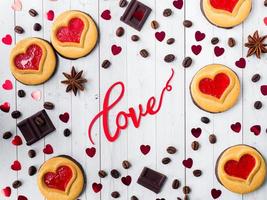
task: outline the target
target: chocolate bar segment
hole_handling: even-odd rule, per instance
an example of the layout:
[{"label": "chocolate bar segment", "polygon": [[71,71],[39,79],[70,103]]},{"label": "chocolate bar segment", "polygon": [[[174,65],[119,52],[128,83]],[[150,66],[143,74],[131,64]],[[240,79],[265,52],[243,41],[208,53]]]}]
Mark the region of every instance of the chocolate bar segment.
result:
[{"label": "chocolate bar segment", "polygon": [[45,110],[41,110],[35,114],[23,120],[17,124],[18,129],[19,128],[27,143],[27,145],[31,145],[55,130],[55,128],[52,122],[47,114]]},{"label": "chocolate bar segment", "polygon": [[151,13],[151,8],[136,0],[132,0],[129,4],[121,18],[121,22],[122,21],[135,29],[139,31],[141,30],[150,13]]},{"label": "chocolate bar segment", "polygon": [[150,190],[156,193],[157,194],[160,192],[167,178],[166,176],[160,173],[146,167],[142,170],[142,172],[137,181],[137,183]]}]

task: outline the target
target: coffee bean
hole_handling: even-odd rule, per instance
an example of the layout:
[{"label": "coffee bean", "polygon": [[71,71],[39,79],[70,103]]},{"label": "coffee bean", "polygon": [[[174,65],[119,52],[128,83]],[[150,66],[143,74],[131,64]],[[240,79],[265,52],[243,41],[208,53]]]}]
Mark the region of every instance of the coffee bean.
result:
[{"label": "coffee bean", "polygon": [[262,108],[262,102],[260,101],[256,101],[254,104],[254,108],[258,110]]},{"label": "coffee bean", "polygon": [[16,119],[20,117],[21,116],[21,112],[17,110],[13,111],[11,114],[12,118]]},{"label": "coffee bean", "polygon": [[38,14],[38,12],[36,10],[32,9],[31,9],[28,11],[29,13],[32,17],[36,17]]},{"label": "coffee bean", "polygon": [[118,29],[117,27],[116,34],[119,38],[120,37],[124,35],[124,28],[123,27],[119,27]]},{"label": "coffee bean", "polygon": [[166,43],[169,45],[173,44],[175,41],[175,39],[173,38],[169,38]]},{"label": "coffee bean", "polygon": [[217,37],[213,37],[211,40],[211,44],[215,45],[219,43],[219,38]]},{"label": "coffee bean", "polygon": [[20,26],[16,26],[15,25],[14,30],[17,34],[21,34],[24,33],[24,29]]},{"label": "coffee bean", "polygon": [[64,129],[63,133],[65,137],[69,137],[71,134],[71,133],[70,129],[66,128],[67,129]]},{"label": "coffee bean", "polygon": [[125,169],[129,169],[131,166],[130,162],[126,160],[125,159],[122,163],[123,168]]},{"label": "coffee bean", "polygon": [[128,2],[127,0],[120,0],[119,2],[119,6],[122,7],[122,8],[127,6]]},{"label": "coffee bean", "polygon": [[11,138],[13,134],[9,131],[8,131],[4,133],[3,134],[3,139],[5,139],[6,140]]},{"label": "coffee bean", "polygon": [[36,31],[40,31],[42,28],[41,24],[37,23],[35,23],[33,27],[33,30]]},{"label": "coffee bean", "polygon": [[187,68],[191,66],[192,62],[192,58],[190,57],[185,57],[182,63],[183,67]]},{"label": "coffee bean", "polygon": [[18,90],[18,97],[22,98],[26,96],[26,95],[25,91],[21,89],[22,90]]},{"label": "coffee bean", "polygon": [[184,20],[183,23],[184,27],[189,28],[193,25],[192,21],[188,20]]},{"label": "coffee bean", "polygon": [[133,195],[131,198],[131,200],[138,200],[138,198],[137,197]]},{"label": "coffee bean", "polygon": [[195,151],[197,151],[198,150],[200,145],[197,141],[193,141],[191,145],[191,148]]},{"label": "coffee bean", "polygon": [[36,154],[35,150],[32,149],[28,151],[28,155],[30,158],[34,158],[36,155]]},{"label": "coffee bean", "polygon": [[19,188],[22,184],[22,182],[18,180],[17,180],[12,183],[12,187],[15,189]]},{"label": "coffee bean", "polygon": [[217,140],[216,135],[212,134],[210,135],[209,136],[209,140],[211,144],[215,144]]},{"label": "coffee bean", "polygon": [[135,42],[139,40],[139,36],[137,35],[132,35],[131,38],[131,40]]},{"label": "coffee bean", "polygon": [[121,175],[119,171],[115,169],[111,170],[111,176],[116,179],[118,179]]},{"label": "coffee bean", "polygon": [[36,124],[36,125],[41,126],[42,126],[46,123],[45,122],[41,117],[37,116],[34,120]]},{"label": "coffee bean", "polygon": [[229,47],[233,47],[237,44],[236,43],[235,39],[230,37],[228,40],[228,45]]},{"label": "coffee bean", "polygon": [[201,117],[201,122],[206,123],[204,124],[208,124],[210,121],[211,120],[207,117]]},{"label": "coffee bean", "polygon": [[151,21],[151,26],[153,29],[157,29],[159,27],[159,23],[155,20]]},{"label": "coffee bean", "polygon": [[173,180],[172,185],[173,190],[174,189],[178,189],[180,186],[180,181],[178,179],[174,179],[176,180]]},{"label": "coffee bean", "polygon": [[101,67],[102,65],[102,68],[106,69],[110,67],[111,63],[109,60],[105,60],[103,61]]},{"label": "coffee bean", "polygon": [[140,55],[145,58],[147,58],[149,55],[148,51],[144,49],[143,49],[140,51]]},{"label": "coffee bean", "polygon": [[200,170],[195,170],[194,169],[193,174],[195,177],[200,177],[202,175],[202,171]]},{"label": "coffee bean", "polygon": [[111,196],[114,198],[119,198],[120,197],[120,193],[116,191],[115,191],[111,193]]},{"label": "coffee bean", "polygon": [[191,190],[189,186],[184,186],[183,188],[183,192],[184,194],[188,194],[192,191]]},{"label": "coffee bean", "polygon": [[108,175],[107,174],[104,170],[100,170],[98,173],[98,174],[100,178],[104,178]]},{"label": "coffee bean", "polygon": [[261,78],[260,74],[254,74],[251,79],[253,83],[254,81],[254,83],[257,82],[261,79]]},{"label": "coffee bean", "polygon": [[173,54],[169,54],[165,56],[164,61],[168,63],[173,62],[175,60],[175,56]]},{"label": "coffee bean", "polygon": [[175,147],[171,146],[170,146],[167,148],[167,152],[170,154],[174,154],[178,151],[177,150]]},{"label": "coffee bean", "polygon": [[183,200],[179,197],[177,197],[177,200]]},{"label": "coffee bean", "polygon": [[172,15],[172,10],[169,8],[165,9],[163,12],[163,16],[168,17]]},{"label": "coffee bean", "polygon": [[171,161],[172,160],[168,157],[166,157],[162,159],[162,164],[164,164],[165,165],[170,163]]},{"label": "coffee bean", "polygon": [[267,8],[267,0],[264,1],[264,6],[266,6]]},{"label": "coffee bean", "polygon": [[48,110],[50,110],[54,109],[54,104],[51,102],[44,102],[43,107]]},{"label": "coffee bean", "polygon": [[38,169],[34,166],[30,166],[28,170],[29,177],[30,176],[32,176],[36,174],[37,170]]}]

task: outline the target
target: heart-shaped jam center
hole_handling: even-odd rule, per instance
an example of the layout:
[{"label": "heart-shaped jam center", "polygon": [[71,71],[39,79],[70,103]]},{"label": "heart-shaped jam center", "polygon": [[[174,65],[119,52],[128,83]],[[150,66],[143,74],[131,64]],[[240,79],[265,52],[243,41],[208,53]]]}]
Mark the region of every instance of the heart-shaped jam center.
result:
[{"label": "heart-shaped jam center", "polygon": [[84,28],[84,23],[81,19],[76,17],[77,18],[72,18],[69,22],[69,23],[67,27],[60,27],[57,31],[56,35],[57,39],[61,42],[67,42],[80,43],[81,36]]},{"label": "heart-shaped jam center", "polygon": [[35,44],[32,44],[27,48],[26,53],[22,53],[17,55],[14,60],[15,65],[18,69],[23,70],[38,70],[39,68],[39,64],[43,54],[41,47]]},{"label": "heart-shaped jam center", "polygon": [[246,180],[247,179],[254,168],[256,164],[256,161],[254,157],[248,154],[246,154],[242,156],[239,161],[234,160],[230,160],[225,164],[224,169],[227,174],[234,177],[240,178],[244,180]]},{"label": "heart-shaped jam center", "polygon": [[45,174],[43,178],[44,182],[47,186],[47,187],[63,191],[67,188],[68,184],[71,179],[73,175],[73,173],[71,169],[67,166],[62,166],[58,168],[57,168],[56,172],[49,172]]},{"label": "heart-shaped jam center", "polygon": [[199,88],[202,93],[213,96],[219,99],[220,99],[222,95],[229,85],[230,83],[230,79],[227,75],[223,73],[220,73],[216,75],[213,80],[209,78],[205,78],[200,81],[199,84]]},{"label": "heart-shaped jam center", "polygon": [[213,8],[227,11],[231,13],[232,13],[232,12],[234,9],[239,0],[210,0],[210,2]]}]

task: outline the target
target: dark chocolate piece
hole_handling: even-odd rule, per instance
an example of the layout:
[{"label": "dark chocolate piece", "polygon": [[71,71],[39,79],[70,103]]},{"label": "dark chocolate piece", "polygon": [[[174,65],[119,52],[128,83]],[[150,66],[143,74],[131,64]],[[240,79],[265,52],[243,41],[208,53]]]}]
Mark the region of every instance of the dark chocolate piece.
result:
[{"label": "dark chocolate piece", "polygon": [[130,26],[139,31],[141,30],[150,13],[151,13],[151,8],[136,0],[132,0],[129,4],[124,13],[120,19],[125,23]]},{"label": "dark chocolate piece", "polygon": [[55,130],[55,128],[53,124],[50,119],[45,110],[42,110],[31,116],[23,120],[19,123],[17,125],[24,137],[27,143],[27,145],[31,145]]},{"label": "dark chocolate piece", "polygon": [[142,172],[137,181],[137,183],[150,190],[156,193],[157,194],[160,192],[167,178],[166,176],[160,173],[146,167],[145,167]]}]

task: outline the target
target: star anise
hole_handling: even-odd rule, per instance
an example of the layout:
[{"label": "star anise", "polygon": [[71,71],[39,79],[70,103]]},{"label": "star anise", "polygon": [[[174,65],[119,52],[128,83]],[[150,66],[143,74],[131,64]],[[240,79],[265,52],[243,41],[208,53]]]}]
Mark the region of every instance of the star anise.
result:
[{"label": "star anise", "polygon": [[87,82],[87,80],[83,78],[82,77],[83,70],[77,73],[74,67],[75,66],[73,66],[70,74],[63,72],[63,74],[66,78],[67,79],[60,82],[67,85],[66,92],[74,91],[73,92],[76,97],[78,91],[83,91],[84,89],[84,88],[83,84]]},{"label": "star anise", "polygon": [[267,35],[260,37],[258,31],[257,31],[252,35],[254,36],[249,35],[248,37],[248,41],[249,42],[245,43],[245,47],[246,47],[250,48],[248,50],[247,57],[248,57],[255,54],[257,58],[261,59],[261,54],[263,53],[267,53],[267,47],[266,49],[267,44],[264,44],[264,41],[267,37]]}]

